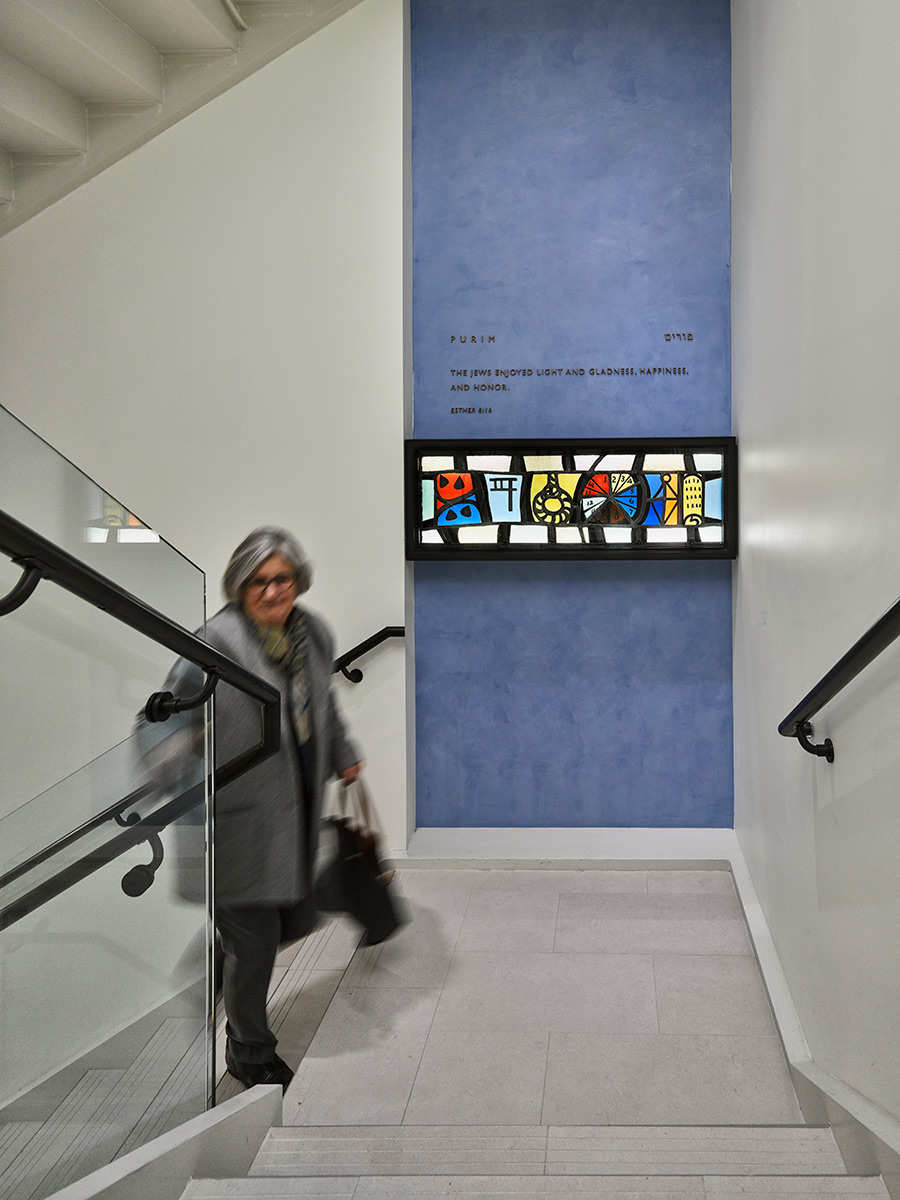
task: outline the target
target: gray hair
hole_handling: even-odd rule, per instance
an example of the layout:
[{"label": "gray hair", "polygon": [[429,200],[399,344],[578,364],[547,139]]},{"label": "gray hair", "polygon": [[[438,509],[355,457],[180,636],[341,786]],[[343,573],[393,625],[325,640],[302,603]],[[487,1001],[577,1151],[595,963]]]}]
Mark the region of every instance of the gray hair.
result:
[{"label": "gray hair", "polygon": [[228,601],[239,603],[242,599],[243,589],[261,564],[276,553],[282,554],[289,563],[296,574],[296,584],[297,596],[309,590],[312,579],[311,565],[296,539],[287,531],[279,527],[265,526],[252,531],[234,551],[223,575],[222,589]]}]

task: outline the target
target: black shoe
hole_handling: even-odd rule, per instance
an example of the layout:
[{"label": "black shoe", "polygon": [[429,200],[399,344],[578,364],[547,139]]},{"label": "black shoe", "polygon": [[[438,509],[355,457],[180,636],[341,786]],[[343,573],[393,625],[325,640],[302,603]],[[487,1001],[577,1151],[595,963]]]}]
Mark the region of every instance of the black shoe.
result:
[{"label": "black shoe", "polygon": [[245,1063],[235,1061],[226,1048],[225,1060],[227,1072],[248,1088],[261,1084],[279,1084],[285,1092],[293,1077],[293,1072],[279,1056],[275,1055],[272,1060],[264,1063]]}]

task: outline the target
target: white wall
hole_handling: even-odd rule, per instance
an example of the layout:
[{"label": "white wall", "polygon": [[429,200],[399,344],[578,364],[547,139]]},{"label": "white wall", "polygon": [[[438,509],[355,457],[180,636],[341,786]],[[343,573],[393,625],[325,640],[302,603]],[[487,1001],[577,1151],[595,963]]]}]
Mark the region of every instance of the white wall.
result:
[{"label": "white wall", "polygon": [[[404,622],[401,471],[403,426],[402,223],[403,17],[401,0],[366,0],[333,24],[0,241],[0,400],[208,573],[210,612],[219,606],[218,581],[232,547],[255,525],[278,522],[296,531],[317,569],[309,602],[333,623],[339,653],[385,625]],[[339,685],[369,763],[369,778],[394,848],[406,844],[404,644],[396,640],[361,664],[367,678],[359,686]]]},{"label": "white wall", "polygon": [[900,76],[897,71],[900,13],[896,0],[733,0],[734,92],[734,420],[741,450],[743,540],[737,570],[735,642],[737,830],[776,941],[815,1061],[889,1112],[900,1117],[900,1043],[896,1035],[900,998],[900,805],[896,791],[900,767],[900,643],[815,719],[816,738],[833,737],[837,761],[829,767],[775,732],[779,722],[900,593],[900,560],[894,549],[900,516],[900,412],[895,349],[900,328]]},{"label": "white wall", "polygon": [[[405,622],[402,537],[403,337],[403,0],[366,0],[336,22],[0,241],[0,401],[208,573],[210,612],[219,606],[218,581],[231,550],[250,529],[262,523],[280,523],[296,531],[317,568],[309,602],[333,623],[341,652],[385,625]],[[112,1021],[127,1022],[183,986],[190,940],[203,921],[203,909],[179,905],[165,877],[138,901],[123,901],[116,872],[107,871],[4,935],[2,962],[3,1098],[102,1039]],[[41,672],[25,666],[2,737],[24,758],[9,807],[127,735],[155,666],[160,683],[164,665],[130,639],[97,670],[91,657],[103,616],[81,628],[75,600],[53,598],[43,583],[30,611],[4,620],[15,651],[4,656],[5,685],[31,637],[43,655]],[[349,719],[366,752],[371,788],[392,848],[407,845],[404,642],[392,641],[362,661],[363,683],[337,682]],[[72,668],[80,681],[118,680],[117,694],[102,711],[72,703]],[[3,560],[0,593],[19,575]],[[95,981],[116,978],[108,1003]],[[126,864],[150,859],[144,846]],[[37,977],[42,1009],[31,1004]]]}]

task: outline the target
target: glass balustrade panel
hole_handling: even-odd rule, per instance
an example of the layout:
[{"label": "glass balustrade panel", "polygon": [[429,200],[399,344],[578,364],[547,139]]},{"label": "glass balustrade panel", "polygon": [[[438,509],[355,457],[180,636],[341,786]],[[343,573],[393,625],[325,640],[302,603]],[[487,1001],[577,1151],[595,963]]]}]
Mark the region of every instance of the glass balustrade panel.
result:
[{"label": "glass balustrade panel", "polygon": [[[7,1167],[43,1196],[206,1108],[211,1090],[210,920],[205,853],[209,732],[201,708],[192,724],[147,726],[140,717],[150,693],[161,689],[174,655],[46,579],[23,606],[0,619],[0,748],[4,766],[0,802],[0,1123],[25,1124],[43,1139],[59,1123],[73,1129],[72,1153],[36,1154],[37,1142],[24,1142]],[[202,629],[205,607],[204,573],[4,409],[0,407],[0,509],[187,629]],[[21,576],[21,568],[0,554],[0,597],[8,593]],[[153,837],[124,848],[136,816]]]},{"label": "glass balustrade panel", "polygon": [[[137,767],[130,790],[141,797],[121,813],[55,845],[46,858],[39,852],[6,871],[0,882],[0,1124],[18,1136],[4,1182],[14,1182],[20,1193],[39,1200],[204,1111],[209,1105],[212,1028],[209,979],[210,934],[207,903],[205,765],[196,757],[192,769],[158,787]],[[128,847],[135,813],[143,818],[141,841]],[[4,842],[8,818],[0,823],[0,845]],[[97,784],[98,764],[90,764],[93,783]]]},{"label": "glass balustrade panel", "polygon": [[[0,750],[4,751],[4,778],[0,801],[0,818],[49,789],[130,736],[137,715],[152,692],[158,690],[171,664],[171,653],[50,582],[42,581],[26,604],[0,621],[0,661],[3,665],[3,686],[0,690]],[[194,630],[203,625],[205,606],[204,573],[6,410],[0,407],[0,509],[182,626]],[[21,568],[0,554],[0,595],[6,595],[21,576]]]}]

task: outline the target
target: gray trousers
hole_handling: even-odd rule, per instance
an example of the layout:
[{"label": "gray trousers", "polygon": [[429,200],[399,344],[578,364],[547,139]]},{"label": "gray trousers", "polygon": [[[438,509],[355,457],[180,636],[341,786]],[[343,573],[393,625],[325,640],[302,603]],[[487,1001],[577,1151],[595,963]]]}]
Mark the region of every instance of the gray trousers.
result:
[{"label": "gray trousers", "polygon": [[[307,935],[318,923],[311,894],[288,907],[269,905],[237,906],[217,903],[215,921],[224,953],[223,968],[223,990],[228,1048],[234,1060],[249,1064],[271,1062],[278,1041],[268,1025],[266,1003],[272,972],[280,944],[296,940]],[[309,815],[313,808],[304,784],[301,819],[306,823],[306,852],[314,857],[315,843]],[[310,739],[298,751],[303,781],[310,778],[315,743]],[[307,869],[312,876],[312,857]]]},{"label": "gray trousers", "polygon": [[223,997],[226,1016],[226,1033],[231,1056],[238,1062],[257,1064],[272,1061],[277,1041],[268,1024],[266,1002],[271,976],[281,937],[281,917],[278,907],[260,906],[234,906],[218,904],[216,908],[216,923],[223,951]]},{"label": "gray trousers", "polygon": [[271,906],[238,906],[216,904],[216,924],[223,952],[222,979],[228,1046],[234,1060],[249,1064],[267,1063],[274,1057],[277,1040],[268,1024],[266,1002],[273,968],[280,945],[303,937],[316,926],[316,916],[311,897],[307,897],[288,909]]}]

